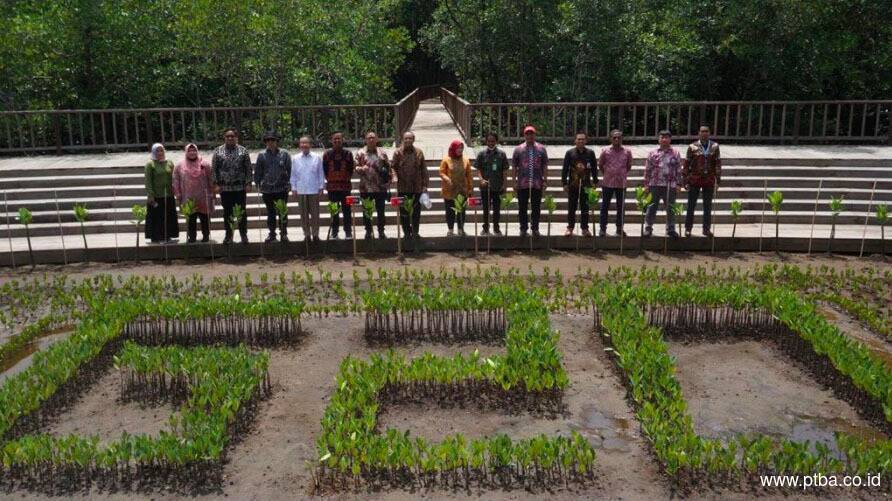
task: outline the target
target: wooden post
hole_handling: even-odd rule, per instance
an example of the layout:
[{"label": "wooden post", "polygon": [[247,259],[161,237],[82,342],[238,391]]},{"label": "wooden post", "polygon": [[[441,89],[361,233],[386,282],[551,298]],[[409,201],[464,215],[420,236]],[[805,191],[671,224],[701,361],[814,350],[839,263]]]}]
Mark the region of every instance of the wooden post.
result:
[{"label": "wooden post", "polygon": [[863,257],[866,235],[867,227],[870,215],[872,204],[874,198],[877,182],[875,179],[872,189],[864,224],[863,229],[862,235],[862,239],[859,254],[859,258]]},{"label": "wooden post", "polygon": [[62,139],[61,130],[60,117],[59,113],[53,113],[53,124],[55,137],[56,149],[56,154],[62,154]]},{"label": "wooden post", "polygon": [[811,226],[811,230],[808,245],[807,255],[810,256],[812,247],[812,243],[814,231],[814,227],[816,219],[816,214],[823,183],[823,179],[820,179],[819,185],[816,196]]}]

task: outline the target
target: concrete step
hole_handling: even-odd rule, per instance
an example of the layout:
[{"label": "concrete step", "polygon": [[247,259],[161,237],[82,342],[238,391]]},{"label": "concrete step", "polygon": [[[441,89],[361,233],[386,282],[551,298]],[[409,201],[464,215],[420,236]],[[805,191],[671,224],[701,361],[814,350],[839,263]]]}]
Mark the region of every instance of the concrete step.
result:
[{"label": "concrete step", "polygon": [[[84,223],[85,233],[92,234],[115,232],[135,232],[137,227],[128,219],[121,218],[116,223],[113,219],[91,220]],[[809,210],[784,210],[780,216],[780,224],[812,224],[813,213]],[[59,224],[54,220],[37,222],[29,226],[31,236],[57,236],[61,233]],[[870,225],[875,225],[874,215],[853,211],[846,211],[838,216],[836,224],[862,226],[866,215]],[[5,218],[0,228],[0,240],[10,237],[17,238],[26,237],[25,227],[11,220],[8,226]],[[426,224],[441,224],[445,222],[444,209],[438,210],[431,209],[422,212],[422,222]],[[266,228],[265,213],[249,207],[249,215],[248,224],[250,228]],[[740,224],[759,223],[762,219],[761,210],[750,210],[740,214],[737,220]],[[734,221],[728,210],[718,209],[713,211],[713,221],[717,224],[730,224]],[[61,228],[62,233],[68,235],[79,235],[81,231],[79,222],[63,221]],[[640,222],[641,214],[631,206],[627,206],[625,219],[628,224]],[[814,218],[815,224],[830,224],[832,220],[831,213],[821,209]],[[516,207],[502,213],[502,221],[517,222],[518,216]],[[560,208],[552,216],[552,222],[563,224],[566,220],[566,210]],[[217,213],[210,223],[214,229],[225,230],[221,214]],[[396,225],[397,218],[392,209],[388,208],[387,225]],[[293,213],[289,218],[289,227],[294,228],[299,227],[299,218]],[[774,215],[766,208],[764,219],[766,224],[774,222]],[[478,212],[476,217],[471,211],[467,216],[467,221],[472,223],[477,216],[482,223],[482,212]],[[327,227],[331,218],[325,213],[320,215],[321,224]],[[665,211],[659,210],[657,217],[657,225],[665,220]],[[181,231],[185,231],[185,220],[179,216]],[[361,224],[362,216],[356,213],[355,220],[357,225]],[[611,222],[615,219],[615,210],[611,209],[609,218]],[[541,218],[543,222],[548,220],[547,212],[543,210]],[[695,220],[700,221],[701,213],[698,207]],[[592,217],[597,218],[599,214],[595,210]]]}]

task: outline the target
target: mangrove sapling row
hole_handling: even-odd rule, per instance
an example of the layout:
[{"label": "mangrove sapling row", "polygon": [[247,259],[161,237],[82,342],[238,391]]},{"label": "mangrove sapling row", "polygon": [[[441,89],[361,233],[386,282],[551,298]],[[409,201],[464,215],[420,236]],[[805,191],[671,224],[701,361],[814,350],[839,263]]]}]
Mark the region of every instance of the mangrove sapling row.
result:
[{"label": "mangrove sapling row", "polygon": [[158,345],[171,343],[193,345],[220,343],[235,345],[243,343],[268,346],[296,342],[301,334],[301,315],[305,306],[300,302],[290,302],[282,299],[262,301],[241,301],[238,296],[219,298],[196,298],[187,304],[168,300],[157,301],[141,307],[142,313],[126,324],[124,334],[129,338],[144,344]]},{"label": "mangrove sapling row", "polygon": [[454,287],[446,290],[426,287],[420,292],[406,288],[380,288],[361,294],[366,313],[365,324],[365,336],[371,340],[385,342],[431,339],[456,342],[476,340],[502,341],[506,328],[506,315],[502,306],[507,296],[514,293],[510,286],[495,286],[479,290]]},{"label": "mangrove sapling row", "polygon": [[[171,481],[176,478],[201,485],[209,481],[220,481],[221,462],[228,442],[244,429],[255,413],[257,399],[269,393],[268,354],[252,354],[244,348],[198,348],[188,349],[179,347],[151,348],[126,343],[114,360],[135,382],[126,389],[163,397],[168,390],[180,391],[179,387],[152,383],[163,380],[148,375],[160,372],[167,381],[180,381],[185,377],[193,384],[179,414],[171,417],[171,431],[163,430],[156,436],[123,434],[119,439],[105,446],[99,445],[99,437],[30,435],[5,443],[0,453],[7,480],[30,485],[65,485],[98,482],[102,485],[128,488],[142,483],[149,477]],[[140,378],[146,382],[138,391]]]},{"label": "mangrove sapling row", "polygon": [[[540,297],[519,286],[504,286],[470,293],[464,300],[504,310],[507,326],[505,334],[507,355],[481,358],[476,351],[469,356],[458,354],[451,358],[436,357],[430,354],[410,360],[391,350],[382,354],[373,354],[367,362],[349,356],[343,360],[336,381],[336,389],[322,419],[322,432],[317,440],[320,460],[314,475],[316,492],[356,488],[361,485],[384,486],[446,486],[467,488],[470,484],[490,486],[540,488],[548,485],[590,480],[595,454],[590,444],[574,432],[571,438],[539,436],[533,439],[516,442],[504,435],[469,441],[457,434],[436,445],[391,429],[378,433],[377,415],[381,406],[412,400],[428,400],[505,406],[552,411],[559,409],[563,390],[569,382],[556,346],[558,334],[550,328],[547,309]],[[375,304],[382,311],[429,306],[459,299],[459,292],[430,291],[414,298],[379,290],[381,299]]]},{"label": "mangrove sapling row", "polygon": [[[666,471],[681,483],[736,481],[741,477],[767,473],[811,475],[817,473],[888,472],[892,463],[892,447],[887,439],[871,444],[838,434],[837,445],[847,455],[841,460],[833,457],[828,448],[820,444],[800,443],[784,440],[775,441],[766,436],[738,437],[726,443],[702,438],[696,434],[677,380],[673,360],[658,328],[650,325],[643,311],[648,304],[667,306],[684,322],[691,321],[689,311],[714,309],[723,305],[742,310],[763,308],[787,328],[787,333],[776,336],[787,340],[785,352],[798,360],[806,350],[812,358],[801,358],[815,365],[820,380],[829,381],[844,398],[859,394],[873,399],[873,409],[881,409],[879,418],[888,430],[892,376],[882,362],[873,358],[863,346],[846,337],[816,314],[813,307],[788,290],[737,285],[691,286],[607,284],[591,291],[604,339],[637,407],[637,415],[657,457]],[[846,386],[840,380],[850,381],[851,395],[845,395]],[[846,398],[855,405],[869,403]]]}]

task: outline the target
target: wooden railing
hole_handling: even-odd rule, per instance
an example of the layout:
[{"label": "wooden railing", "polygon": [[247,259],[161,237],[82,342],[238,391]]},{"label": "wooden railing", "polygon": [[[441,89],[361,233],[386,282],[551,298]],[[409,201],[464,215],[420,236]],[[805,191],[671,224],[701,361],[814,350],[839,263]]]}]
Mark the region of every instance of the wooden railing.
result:
[{"label": "wooden railing", "polygon": [[569,143],[580,130],[594,137],[606,138],[612,129],[621,129],[627,141],[653,141],[661,129],[669,129],[677,139],[693,139],[701,125],[709,125],[714,138],[736,142],[801,143],[892,143],[892,128],[889,123],[892,101],[858,100],[854,101],[787,101],[743,102],[721,101],[687,102],[579,102],[557,103],[466,103],[471,115],[468,124],[455,119],[457,126],[475,139],[490,131],[496,132],[505,140],[521,141],[523,127],[529,123],[537,127],[539,138],[544,141]]},{"label": "wooden railing", "polygon": [[471,132],[471,123],[473,115],[473,107],[468,102],[447,89],[440,87],[440,99],[465,141],[470,142],[474,136]]},{"label": "wooden railing", "polygon": [[115,109],[10,111],[0,112],[0,154],[42,152],[111,151],[145,149],[153,143],[160,142],[169,147],[182,147],[191,142],[206,147],[219,144],[223,128],[233,126],[241,132],[241,144],[258,148],[265,130],[276,129],[287,145],[302,135],[310,135],[319,144],[326,143],[331,132],[341,130],[348,144],[359,144],[367,131],[375,131],[383,142],[393,142],[412,122],[420,100],[435,94],[439,86],[417,89],[395,104],[304,106]]}]

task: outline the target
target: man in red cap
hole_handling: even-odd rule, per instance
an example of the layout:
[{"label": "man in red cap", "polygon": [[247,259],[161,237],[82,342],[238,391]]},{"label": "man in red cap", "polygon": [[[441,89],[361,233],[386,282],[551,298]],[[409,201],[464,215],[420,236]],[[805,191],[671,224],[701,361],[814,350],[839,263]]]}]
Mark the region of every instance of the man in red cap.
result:
[{"label": "man in red cap", "polygon": [[[528,228],[532,230],[533,236],[540,237],[539,226],[542,193],[547,185],[547,177],[548,157],[545,147],[536,141],[536,130],[531,124],[523,129],[525,141],[514,149],[512,160],[518,200],[521,236],[526,237]],[[529,221],[527,211],[530,206],[531,221]]]}]

